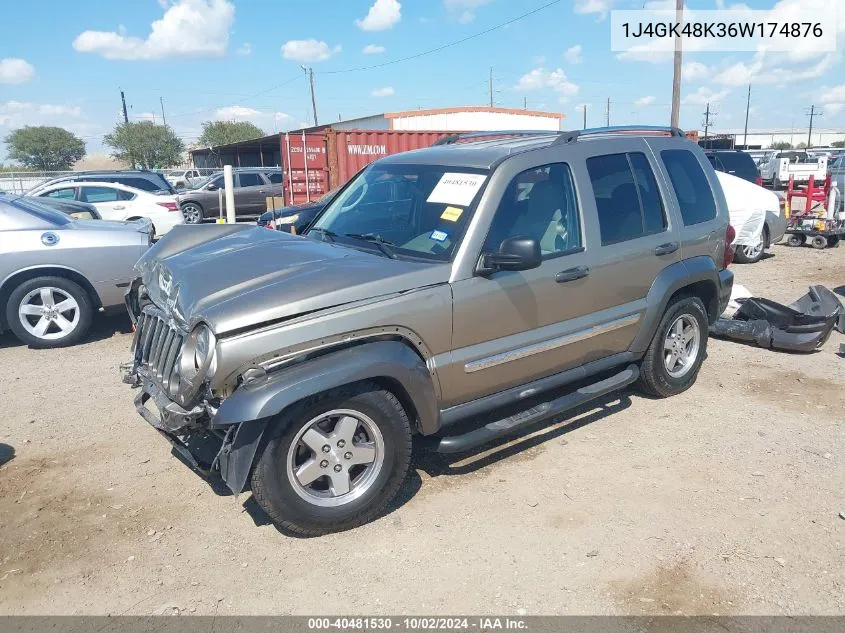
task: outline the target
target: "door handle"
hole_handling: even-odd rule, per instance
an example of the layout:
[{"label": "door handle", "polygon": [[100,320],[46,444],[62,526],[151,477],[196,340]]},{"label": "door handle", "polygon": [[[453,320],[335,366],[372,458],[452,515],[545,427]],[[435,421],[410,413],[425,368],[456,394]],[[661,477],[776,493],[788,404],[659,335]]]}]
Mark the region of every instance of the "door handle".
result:
[{"label": "door handle", "polygon": [[259,190],[259,193],[262,194],[266,193],[266,191],[264,190]]},{"label": "door handle", "polygon": [[658,256],[670,254],[676,252],[680,248],[680,244],[677,242],[670,242],[657,246],[654,250],[654,254]]},{"label": "door handle", "polygon": [[121,205],[111,207],[115,210],[124,210],[125,208],[125,206]]},{"label": "door handle", "polygon": [[556,283],[563,283],[583,278],[589,275],[589,268],[585,266],[578,266],[580,267],[571,268],[560,272],[556,274],[555,279]]}]

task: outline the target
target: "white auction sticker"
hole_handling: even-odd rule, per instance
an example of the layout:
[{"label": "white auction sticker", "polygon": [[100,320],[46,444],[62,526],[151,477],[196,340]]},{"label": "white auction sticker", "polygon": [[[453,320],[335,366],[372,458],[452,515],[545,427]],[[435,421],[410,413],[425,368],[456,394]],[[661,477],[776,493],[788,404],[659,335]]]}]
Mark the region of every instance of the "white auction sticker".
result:
[{"label": "white auction sticker", "polygon": [[439,203],[466,207],[470,205],[476,194],[486,180],[486,175],[480,174],[458,173],[444,173],[426,201],[430,203]]}]

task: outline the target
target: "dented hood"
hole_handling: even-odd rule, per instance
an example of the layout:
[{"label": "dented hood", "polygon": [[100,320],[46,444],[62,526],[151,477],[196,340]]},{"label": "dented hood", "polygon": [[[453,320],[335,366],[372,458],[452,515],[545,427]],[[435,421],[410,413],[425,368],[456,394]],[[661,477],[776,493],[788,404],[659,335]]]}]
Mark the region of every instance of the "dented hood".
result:
[{"label": "dented hood", "polygon": [[197,226],[177,225],[135,264],[155,304],[172,312],[190,328],[202,320],[218,334],[366,299],[393,294],[448,281],[450,266],[441,264],[431,264],[394,260],[348,247],[248,225],[205,225]]}]

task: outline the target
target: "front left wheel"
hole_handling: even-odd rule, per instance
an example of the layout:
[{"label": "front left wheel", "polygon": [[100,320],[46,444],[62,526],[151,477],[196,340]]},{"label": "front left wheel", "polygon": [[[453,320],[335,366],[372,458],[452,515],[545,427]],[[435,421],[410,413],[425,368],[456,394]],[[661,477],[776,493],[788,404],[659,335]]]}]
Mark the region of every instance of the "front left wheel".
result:
[{"label": "front left wheel", "polygon": [[411,453],[411,431],[408,416],[396,396],[372,382],[364,382],[330,391],[297,404],[280,415],[271,431],[271,436],[252,473],[252,490],[257,502],[277,525],[303,535],[313,536],[348,529],[370,521],[381,513],[397,492],[408,471]]},{"label": "front left wheel", "polygon": [[76,283],[66,278],[49,276],[31,279],[22,283],[11,292],[6,308],[6,321],[18,339],[34,348],[52,348],[73,345],[81,339],[90,327],[93,312],[90,300],[84,289]]}]

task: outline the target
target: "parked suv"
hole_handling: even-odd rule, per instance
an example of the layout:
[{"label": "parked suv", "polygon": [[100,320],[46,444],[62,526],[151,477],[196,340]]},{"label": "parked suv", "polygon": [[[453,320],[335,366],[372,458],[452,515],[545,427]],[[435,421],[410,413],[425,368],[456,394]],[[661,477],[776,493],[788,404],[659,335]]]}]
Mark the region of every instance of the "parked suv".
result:
[{"label": "parked suv", "polygon": [[69,182],[103,182],[116,183],[156,194],[175,195],[176,191],[162,175],[153,171],[141,170],[116,170],[114,171],[89,171],[77,172],[46,181],[28,191],[25,195],[34,196],[39,195],[44,189],[58,183]]},{"label": "parked suv", "polygon": [[[237,219],[255,219],[267,210],[266,198],[272,196],[283,196],[282,174],[280,168],[239,168],[233,170],[234,190],[234,199]],[[211,176],[197,184],[195,188],[181,192],[178,198],[187,224],[197,224],[220,216],[219,190],[224,188],[224,175],[220,173]]]},{"label": "parked suv", "polygon": [[140,388],[134,402],[138,410],[198,472],[219,475],[235,494],[250,486],[258,503],[277,525],[302,534],[318,534],[359,525],[376,517],[396,494],[408,470],[414,436],[438,434],[441,453],[464,452],[634,383],[651,396],[668,397],[690,388],[706,355],[708,327],[727,305],[734,277],[728,268],[733,237],[723,192],[704,152],[674,128],[606,128],[570,133],[486,133],[453,137],[435,147],[384,157],[365,168],[334,197],[302,237],[245,225],[177,227],[140,259],[126,301],[138,326],[124,380]]}]

